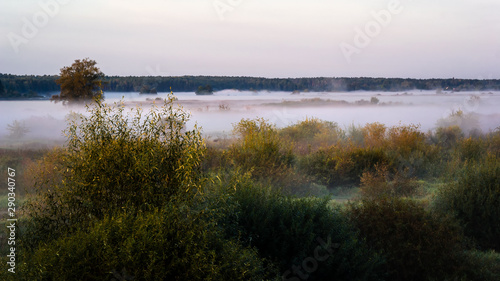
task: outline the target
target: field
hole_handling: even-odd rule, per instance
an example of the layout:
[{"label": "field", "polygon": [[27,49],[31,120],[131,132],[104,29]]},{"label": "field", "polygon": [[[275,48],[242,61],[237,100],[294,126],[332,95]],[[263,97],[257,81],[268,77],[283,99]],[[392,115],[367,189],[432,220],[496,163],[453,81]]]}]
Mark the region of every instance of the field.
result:
[{"label": "field", "polygon": [[[236,100],[215,101],[200,106],[199,101],[179,100],[168,94],[163,105],[159,100],[153,108],[147,101],[142,112],[127,107],[98,104],[80,115],[74,114],[67,125],[64,144],[49,148],[45,139],[20,141],[4,140],[0,153],[1,181],[7,184],[8,178],[16,177],[16,219],[16,280],[218,280],[500,280],[500,220],[500,130],[476,129],[494,122],[484,110],[479,116],[457,108],[435,121],[436,127],[423,129],[422,125],[412,124],[369,122],[361,124],[345,123],[298,115],[281,123],[264,118],[239,118],[238,112],[251,113],[253,105]],[[407,105],[391,103],[383,97],[337,101],[300,96],[289,100],[260,100],[253,108],[308,107],[353,107],[381,112]],[[229,131],[201,131],[178,104],[190,109],[196,120],[211,121],[200,117],[216,112],[212,120],[238,118]],[[2,264],[0,280],[12,280],[6,268],[11,250],[8,245],[9,229],[4,226],[0,244]],[[1,218],[6,218],[9,192],[5,187],[0,193]],[[9,167],[16,170],[15,176],[8,176]],[[132,100],[128,105],[140,103]]]}]

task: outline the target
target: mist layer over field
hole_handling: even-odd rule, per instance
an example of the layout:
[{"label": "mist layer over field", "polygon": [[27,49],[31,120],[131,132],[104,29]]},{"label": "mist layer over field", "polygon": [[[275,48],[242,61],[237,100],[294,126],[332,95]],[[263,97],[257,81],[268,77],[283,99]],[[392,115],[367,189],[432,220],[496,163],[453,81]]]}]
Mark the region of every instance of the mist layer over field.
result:
[{"label": "mist layer over field", "polygon": [[[487,132],[495,129],[500,126],[500,92],[451,92],[438,94],[434,91],[382,92],[342,92],[338,93],[316,92],[262,92],[224,90],[209,96],[198,96],[191,92],[174,93],[178,99],[177,103],[193,114],[188,126],[198,124],[206,135],[216,135],[230,133],[233,124],[244,118],[262,117],[282,128],[307,118],[315,118],[336,122],[343,128],[353,125],[363,125],[367,123],[378,122],[391,126],[399,124],[405,125],[412,124],[420,125],[422,132],[450,124],[449,116],[454,112],[461,110],[466,120],[454,120],[466,132],[473,130]],[[43,140],[64,140],[62,131],[66,126],[65,118],[72,112],[85,113],[84,106],[66,106],[45,100],[41,101],[0,101],[2,116],[0,127],[0,139],[3,144],[18,141]],[[169,93],[160,93],[156,95],[141,95],[137,93],[105,93],[105,100],[108,105],[123,99],[128,107],[140,106],[147,108],[157,99],[165,98]],[[22,138],[15,140],[12,135],[12,124],[17,121],[29,130]]]}]

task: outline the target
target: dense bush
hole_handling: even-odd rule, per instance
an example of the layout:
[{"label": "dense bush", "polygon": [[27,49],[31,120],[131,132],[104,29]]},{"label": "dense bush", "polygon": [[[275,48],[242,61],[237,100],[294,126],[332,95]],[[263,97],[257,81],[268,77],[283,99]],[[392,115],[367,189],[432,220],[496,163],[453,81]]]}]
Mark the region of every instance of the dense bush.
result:
[{"label": "dense bush", "polygon": [[249,171],[251,170],[253,175],[260,177],[263,176],[270,176],[275,172],[279,171],[291,165],[293,160],[291,145],[283,141],[279,136],[278,131],[275,126],[268,122],[263,118],[253,120],[245,119],[234,125],[234,132],[240,139],[230,147],[231,158],[238,165]]},{"label": "dense bush", "polygon": [[358,185],[364,172],[375,172],[375,165],[387,166],[391,170],[397,170],[401,174],[406,173],[412,176],[432,173],[439,158],[438,150],[426,143],[426,136],[418,130],[418,126],[411,125],[407,126],[395,126],[387,129],[384,124],[373,123],[360,127],[351,127],[346,142],[320,149],[300,158],[299,163],[299,170],[312,177],[320,183],[330,187],[342,185]]},{"label": "dense bush", "polygon": [[[231,217],[224,217],[220,224],[225,225],[226,234],[232,237],[240,237],[240,241],[245,245],[256,247],[262,256],[277,263],[284,280],[294,280],[298,278],[310,280],[381,280],[383,273],[381,269],[382,259],[374,252],[369,250],[340,211],[338,206],[330,207],[328,199],[308,198],[296,198],[284,196],[270,188],[265,188],[254,183],[247,177],[225,175],[209,189],[219,191],[211,196],[222,206],[232,205]],[[326,258],[314,260],[315,255]]]},{"label": "dense bush", "polygon": [[453,222],[446,218],[437,216],[424,210],[420,204],[410,200],[392,197],[373,200],[364,200],[358,203],[352,204],[349,213],[351,220],[357,227],[370,246],[379,251],[387,258],[386,270],[389,275],[387,280],[443,280],[447,277],[452,276],[457,267],[457,262],[461,249],[461,240],[460,228]]},{"label": "dense bush", "polygon": [[487,158],[478,162],[469,162],[457,174],[457,180],[450,179],[450,183],[441,190],[435,203],[435,207],[446,213],[453,213],[464,225],[466,235],[473,238],[482,249],[492,249],[500,251],[500,216],[500,161],[496,156],[490,155]]},{"label": "dense bush", "polygon": [[199,167],[204,150],[201,136],[197,130],[186,131],[183,127],[188,117],[186,113],[173,108],[172,101],[172,95],[160,109],[153,107],[149,114],[143,115],[139,108],[134,115],[124,113],[125,108],[119,104],[114,108],[98,103],[90,110],[90,117],[80,116],[79,120],[73,119],[67,131],[68,145],[59,154],[58,164],[53,167],[54,159],[48,158],[41,162],[40,171],[52,169],[47,176],[40,177],[35,186],[37,194],[26,207],[30,220],[30,227],[27,239],[33,242],[56,238],[60,235],[95,219],[101,219],[112,211],[126,209],[146,210],[161,206],[173,196],[186,196],[198,187]]},{"label": "dense bush", "polygon": [[468,137],[470,138],[460,140],[460,141],[457,145],[458,154],[462,161],[476,161],[481,159],[485,156],[486,152],[485,143],[482,138],[476,138]]},{"label": "dense bush", "polygon": [[363,198],[368,199],[374,199],[388,197],[393,197],[410,196],[415,195],[419,187],[416,179],[409,176],[407,171],[397,171],[391,174],[386,166],[378,165],[376,167],[376,172],[372,172],[368,171],[364,173],[361,178],[360,193]]},{"label": "dense bush", "polygon": [[311,189],[308,178],[297,172],[293,167],[296,158],[292,150],[292,144],[281,137],[277,128],[263,118],[253,120],[249,120],[245,119],[234,125],[233,131],[239,138],[229,147],[228,152],[225,156],[232,164],[233,169],[238,167],[242,168],[244,172],[250,172],[253,178],[261,182],[272,185],[286,193],[305,195],[315,191]]},{"label": "dense bush", "polygon": [[433,135],[431,135],[431,141],[446,150],[448,150],[454,147],[458,142],[460,140],[464,137],[464,135],[460,127],[455,125],[456,126],[442,127],[438,127]]},{"label": "dense bush", "polygon": [[486,138],[486,143],[487,151],[491,154],[495,155],[496,157],[500,157],[500,127],[498,127],[495,132],[493,132],[487,135]]},{"label": "dense bush", "polygon": [[[188,115],[172,107],[172,95],[160,110],[155,107],[145,116],[141,110],[127,114],[123,104],[112,108],[99,103],[86,115],[71,114],[67,146],[50,151],[33,168],[35,193],[23,210],[19,233],[18,280],[109,280],[113,279],[156,280],[348,280],[499,280],[499,254],[481,251],[487,249],[499,250],[499,216],[500,134],[496,131],[485,136],[464,138],[458,125],[423,134],[414,125],[390,127],[377,123],[342,130],[334,123],[310,118],[281,130],[263,119],[243,120],[233,127],[236,138],[212,140],[207,150],[198,130],[187,131],[185,125]],[[415,195],[420,183],[437,191],[436,185],[424,181],[439,174],[448,184],[439,193],[431,211],[426,204],[406,198]],[[340,186],[354,187],[359,185],[363,200],[347,205],[337,205],[328,199],[329,188]],[[13,160],[10,152],[0,151],[0,165],[9,165]],[[2,271],[0,279],[13,278]],[[19,179],[30,185],[22,172]],[[475,242],[462,238],[462,231]],[[289,197],[286,192],[304,197]]]},{"label": "dense bush", "polygon": [[224,239],[222,235],[202,212],[196,212],[181,203],[172,202],[163,209],[137,214],[122,214],[105,218],[95,223],[87,230],[80,230],[72,234],[47,243],[42,243],[29,259],[24,261],[20,274],[27,280],[110,280],[114,278],[118,280],[260,280],[278,275],[272,268],[266,268],[265,263],[258,255],[257,251],[250,248],[242,247],[238,242]]},{"label": "dense bush", "polygon": [[279,130],[279,135],[286,140],[293,143],[294,150],[297,154],[302,155],[310,153],[320,148],[328,147],[338,143],[345,139],[345,133],[335,122],[324,121],[314,118],[306,118],[306,119],[297,123]]},{"label": "dense bush", "polygon": [[322,149],[303,157],[299,163],[300,170],[316,179],[320,183],[329,187],[333,187],[341,185],[346,185],[359,184],[361,176],[363,172],[375,170],[375,166],[379,164],[384,165],[389,164],[389,160],[383,150],[379,148],[365,148],[348,145],[340,145]]}]

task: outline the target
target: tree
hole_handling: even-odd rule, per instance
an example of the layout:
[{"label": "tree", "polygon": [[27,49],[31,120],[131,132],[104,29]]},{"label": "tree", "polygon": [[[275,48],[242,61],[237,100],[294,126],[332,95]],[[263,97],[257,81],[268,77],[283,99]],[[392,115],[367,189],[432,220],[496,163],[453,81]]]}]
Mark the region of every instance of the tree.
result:
[{"label": "tree", "polygon": [[0,81],[0,94],[4,93],[4,89],[5,91],[4,86],[1,80]]},{"label": "tree", "polygon": [[14,120],[12,124],[8,124],[7,126],[7,130],[10,131],[9,137],[13,139],[20,139],[26,135],[30,131],[24,122],[19,122],[21,121]]},{"label": "tree", "polygon": [[212,95],[213,93],[213,89],[211,85],[207,85],[205,86],[199,86],[196,92],[195,91],[196,95]]},{"label": "tree", "polygon": [[61,69],[60,78],[56,80],[56,83],[60,85],[61,91],[59,95],[55,95],[51,97],[51,100],[56,102],[61,101],[64,103],[76,103],[88,101],[95,99],[103,100],[103,96],[101,88],[102,82],[104,75],[96,65],[95,61],[87,58],[82,60],[76,60],[72,65]]}]

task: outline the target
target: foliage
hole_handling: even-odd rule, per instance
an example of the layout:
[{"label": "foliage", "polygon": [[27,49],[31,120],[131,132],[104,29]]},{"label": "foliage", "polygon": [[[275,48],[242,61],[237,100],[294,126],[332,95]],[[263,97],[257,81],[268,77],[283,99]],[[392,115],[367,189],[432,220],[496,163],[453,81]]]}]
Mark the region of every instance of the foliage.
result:
[{"label": "foliage", "polygon": [[427,166],[437,160],[437,150],[427,144],[425,135],[415,125],[387,127],[379,123],[372,123],[361,127],[350,126],[346,139],[341,143],[325,148],[321,148],[314,152],[310,153],[299,160],[300,169],[317,180],[322,184],[332,187],[342,185],[359,184],[361,176],[366,172],[374,172],[376,165],[385,165],[391,170],[396,170],[401,176],[404,172],[410,176],[427,174],[429,170]]},{"label": "foliage", "polygon": [[382,165],[376,165],[376,172],[368,171],[362,174],[361,180],[360,193],[363,198],[368,199],[373,199],[396,196],[396,197],[416,195],[415,194],[419,186],[415,178],[409,178],[407,171],[397,171],[391,175],[387,167]]},{"label": "foliage", "polygon": [[[208,140],[211,145],[207,150],[198,130],[187,131],[185,125],[189,115],[173,106],[174,97],[170,96],[163,106],[155,106],[145,115],[142,109],[130,110],[120,103],[111,108],[99,101],[89,108],[89,113],[68,115],[67,146],[49,151],[28,173],[32,156],[0,149],[0,165],[4,167],[14,164],[21,167],[18,180],[21,186],[32,186],[25,176],[34,175],[35,192],[20,214],[18,278],[26,280],[111,280],[129,276],[135,280],[275,280],[278,274],[286,280],[497,280],[499,275],[499,254],[480,250],[491,249],[498,250],[499,217],[500,133],[465,138],[459,126],[451,126],[423,134],[416,125],[390,127],[377,123],[341,129],[334,123],[309,118],[280,130],[264,119],[244,120],[234,125],[234,138]],[[323,195],[337,189],[358,187],[363,200],[339,206]],[[420,203],[404,197],[414,196],[420,184],[437,180],[430,177],[441,176],[437,185],[427,184],[437,196],[430,194]],[[433,209],[428,208],[428,200],[434,200]],[[12,278],[1,272],[0,279]]]},{"label": "foliage", "polygon": [[60,75],[56,82],[61,88],[60,94],[52,96],[51,99],[56,102],[61,101],[64,103],[76,103],[95,100],[101,100],[103,97],[101,86],[104,75],[96,65],[97,63],[93,60],[87,58],[82,60],[77,59],[72,65],[61,69]]},{"label": "foliage", "polygon": [[366,124],[362,129],[361,132],[363,135],[364,146],[373,148],[374,147],[382,147],[386,146],[387,140],[386,142],[386,137],[387,129],[385,125],[377,122],[373,123]]},{"label": "foliage", "polygon": [[485,147],[485,141],[481,138],[474,138],[470,137],[466,139],[461,139],[457,146],[458,152],[462,161],[478,161],[484,157],[487,151]]},{"label": "foliage", "polygon": [[[190,76],[181,76],[177,77],[171,76],[162,77],[158,76],[129,76],[125,77],[109,76],[106,79],[107,84],[103,86],[103,91],[124,92],[138,91],[144,85],[154,85],[159,92],[168,92],[170,88],[183,92],[187,91],[194,92],[201,85],[211,85],[216,90],[231,89],[245,90],[294,91],[356,91],[360,90],[369,91],[394,91],[420,89],[418,90],[430,90],[449,87],[458,90],[500,90],[500,80],[437,79],[411,79],[389,78],[370,78],[366,77],[358,78],[275,78],[241,77]],[[0,79],[6,90],[4,94],[0,93],[0,98],[28,98],[27,93],[46,93],[60,90],[58,86],[54,81],[59,77],[45,75],[41,76],[0,74]]]},{"label": "foliage", "polygon": [[435,203],[436,208],[443,212],[455,214],[465,227],[465,234],[474,239],[480,248],[485,249],[492,249],[500,251],[500,216],[500,174],[500,162],[496,156],[490,155],[483,160],[476,162],[467,162],[457,175],[457,180],[450,179],[449,184],[441,190]]},{"label": "foliage", "polygon": [[244,247],[234,241],[223,239],[222,233],[214,227],[202,212],[192,212],[189,206],[173,202],[161,210],[153,210],[146,213],[135,214],[125,213],[106,217],[102,220],[92,224],[88,231],[79,230],[70,236],[62,237],[54,241],[43,243],[23,265],[20,274],[24,274],[27,280],[111,280],[120,276],[126,280],[260,280],[272,276],[273,270],[265,267],[264,261],[259,257],[256,250]]},{"label": "foliage", "polygon": [[199,86],[196,91],[195,90],[196,95],[212,95],[213,93],[213,89],[211,85],[206,85],[204,86]]},{"label": "foliage", "polygon": [[320,148],[327,147],[340,142],[346,137],[342,129],[334,122],[324,121],[314,118],[306,118],[306,119],[297,123],[279,130],[280,136],[289,142],[293,142],[295,152],[302,155],[310,153]]},{"label": "foliage", "polygon": [[19,139],[23,138],[26,134],[30,132],[30,129],[26,126],[25,122],[21,122],[17,120],[14,120],[12,123],[7,125],[7,130],[11,133],[9,133],[8,137],[14,139]]},{"label": "foliage", "polygon": [[337,145],[324,149],[320,149],[316,152],[302,158],[300,162],[300,169],[321,183],[329,187],[333,187],[341,185],[347,185],[358,184],[363,173],[374,169],[376,164],[387,164],[389,160],[383,150],[379,148],[365,148],[348,145]]},{"label": "foliage", "polygon": [[[225,216],[219,221],[219,225],[223,225],[227,235],[231,237],[238,237],[243,244],[255,247],[263,257],[276,262],[282,275],[285,280],[295,280],[301,273],[307,275],[307,280],[380,280],[383,274],[381,270],[382,259],[376,253],[369,250],[348,222],[338,206],[330,207],[328,198],[295,198],[283,195],[271,188],[254,183],[248,174],[242,176],[238,171],[233,174],[224,174],[219,176],[209,188],[214,193],[208,198],[215,198],[212,202],[217,202],[218,206],[233,206],[223,211],[231,216]],[[328,258],[317,260],[317,269],[308,272],[303,264],[316,254]],[[296,273],[295,268],[299,268],[300,273]]]},{"label": "foliage", "polygon": [[411,200],[392,197],[375,200],[364,200],[360,202],[351,204],[349,213],[351,220],[357,227],[370,246],[379,251],[387,258],[386,270],[389,275],[388,280],[442,280],[446,277],[452,275],[456,268],[458,256],[461,249],[461,240],[460,228],[448,218],[437,216],[424,210],[423,206]]},{"label": "foliage", "polygon": [[425,135],[419,131],[419,125],[408,125],[406,126],[395,126],[390,128],[388,132],[388,137],[389,147],[390,151],[399,154],[403,158],[409,157],[411,153],[422,150],[425,145]]},{"label": "foliage", "polygon": [[[61,156],[59,168],[60,175],[53,177],[61,181],[38,181],[36,185],[37,195],[27,207],[32,225],[31,234],[27,236],[35,242],[48,239],[47,234],[55,237],[76,227],[96,219],[101,219],[112,211],[125,209],[132,210],[145,210],[161,206],[170,199],[177,196],[186,197],[192,196],[199,185],[199,168],[204,150],[204,145],[198,130],[188,131],[183,128],[188,116],[185,112],[174,108],[170,97],[161,108],[153,106],[150,112],[144,116],[140,108],[125,114],[125,108],[120,104],[110,107],[100,102],[89,108],[90,117],[80,116],[81,120],[72,120],[67,131],[68,144]],[[44,161],[41,165],[52,165],[51,161]]]},{"label": "foliage", "polygon": [[277,128],[262,117],[254,120],[244,119],[234,125],[233,133],[240,137],[233,143],[229,147],[226,157],[233,168],[240,167],[246,172],[250,172],[254,178],[260,182],[272,185],[286,194],[307,195],[318,193],[317,189],[310,185],[309,179],[305,175],[298,173],[293,167],[295,160],[292,148],[292,144],[281,137]]},{"label": "foliage", "polygon": [[456,125],[454,126],[442,127],[438,127],[433,137],[432,136],[432,141],[439,145],[441,147],[446,150],[448,150],[455,146],[463,137],[464,136],[462,131],[460,127]]},{"label": "foliage", "polygon": [[278,131],[275,126],[269,123],[264,118],[259,118],[254,120],[244,119],[234,125],[233,132],[239,137],[238,141],[231,145],[230,150],[230,158],[238,165],[249,171],[251,170],[253,175],[258,177],[271,176],[273,172],[282,170],[291,165],[293,160],[293,156],[291,146],[282,140],[279,136]]},{"label": "foliage", "polygon": [[486,135],[485,140],[485,145],[488,153],[489,153],[496,156],[496,157],[500,157],[500,126],[496,131]]}]

